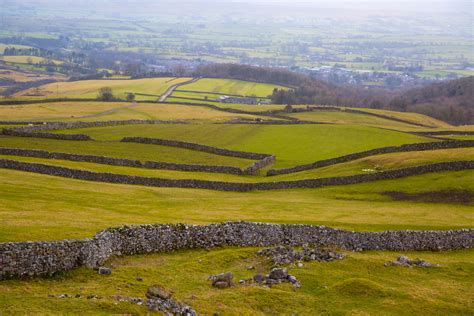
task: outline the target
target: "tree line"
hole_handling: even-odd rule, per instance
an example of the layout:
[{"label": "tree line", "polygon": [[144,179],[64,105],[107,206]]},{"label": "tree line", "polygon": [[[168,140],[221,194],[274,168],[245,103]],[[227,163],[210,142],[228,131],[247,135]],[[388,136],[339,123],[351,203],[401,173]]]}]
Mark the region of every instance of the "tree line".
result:
[{"label": "tree line", "polygon": [[421,113],[456,125],[474,124],[474,76],[432,84],[425,87],[395,91],[384,89],[367,89],[361,86],[348,86],[331,84],[324,81],[315,79],[303,74],[297,73],[284,69],[259,67],[235,64],[212,64],[198,67],[193,75],[197,76],[235,79],[282,85],[289,87],[284,89],[275,89],[271,95],[272,103],[293,105],[298,104],[312,104],[342,106],[364,107]]}]

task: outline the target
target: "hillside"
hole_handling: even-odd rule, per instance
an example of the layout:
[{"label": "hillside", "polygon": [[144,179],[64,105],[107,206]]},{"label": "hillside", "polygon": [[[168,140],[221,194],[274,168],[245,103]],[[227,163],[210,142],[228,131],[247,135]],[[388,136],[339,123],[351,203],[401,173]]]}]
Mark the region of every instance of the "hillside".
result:
[{"label": "hillside", "polygon": [[[395,249],[386,243],[357,252],[328,243],[321,246],[348,256],[332,262],[305,261],[282,265],[300,282],[301,287],[285,284],[263,285],[250,281],[256,273],[268,274],[274,264],[257,253],[265,244],[218,244],[217,239],[231,240],[218,231],[210,236],[204,234],[192,240],[192,250],[178,240],[153,234],[149,224],[181,223],[203,225],[232,221],[320,225],[367,234],[388,230],[403,234],[405,230],[452,231],[448,241],[463,228],[472,228],[474,136],[474,126],[455,127],[422,114],[375,109],[333,106],[221,103],[214,100],[222,95],[257,96],[264,101],[275,88],[285,93],[289,82],[299,84],[296,76],[286,82],[266,84],[235,79],[202,78],[186,82],[184,78],[150,78],[130,80],[83,80],[44,85],[12,100],[5,99],[0,107],[0,218],[4,219],[0,229],[0,272],[0,314],[147,314],[147,307],[132,302],[143,302],[147,289],[155,284],[174,292],[173,298],[189,305],[201,315],[275,315],[286,314],[317,315],[329,310],[339,314],[358,313],[373,315],[399,313],[409,310],[420,315],[436,314],[440,309],[447,314],[468,314],[473,251],[469,249],[429,252],[424,248]],[[91,238],[99,231],[122,225],[147,230],[146,234],[123,234],[131,240],[120,245],[140,245],[133,236],[150,243],[169,245],[171,253],[138,247],[99,263],[113,271],[105,276],[83,265],[81,257],[62,269],[62,256],[36,255],[47,244],[42,241]],[[384,266],[401,255],[419,257],[442,266],[433,268]],[[207,277],[224,271],[235,273],[234,285],[224,290],[213,287]],[[108,102],[92,100],[102,86],[109,86],[117,99]],[[25,264],[32,278],[8,278],[18,261]],[[198,225],[189,230],[178,224],[175,231],[184,236],[192,236]],[[35,273],[45,268],[54,269],[51,277],[43,278]],[[12,252],[2,250],[25,246],[25,239],[35,248]],[[266,234],[239,232],[235,235],[259,239]],[[126,92],[134,92],[138,100],[125,102]],[[166,91],[172,94],[164,101],[155,101]],[[411,238],[397,238],[395,244],[410,242]],[[201,244],[212,239],[212,245],[203,250]],[[56,95],[74,100],[51,100]],[[66,259],[75,258],[67,248]],[[320,97],[332,97],[321,89]],[[22,260],[31,254],[35,260]],[[318,234],[303,233],[304,238]]]},{"label": "hillside", "polygon": [[474,76],[464,78],[438,83],[425,87],[410,90],[402,94],[399,99],[394,99],[392,102],[393,105],[402,108],[406,106],[406,110],[408,111],[426,114],[452,123],[458,125],[474,124]]}]

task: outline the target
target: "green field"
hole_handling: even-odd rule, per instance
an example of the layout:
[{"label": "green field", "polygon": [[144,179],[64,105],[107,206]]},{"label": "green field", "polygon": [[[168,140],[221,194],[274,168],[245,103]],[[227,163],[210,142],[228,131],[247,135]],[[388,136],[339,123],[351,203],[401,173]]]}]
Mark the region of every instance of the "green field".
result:
[{"label": "green field", "polygon": [[57,131],[57,133],[78,133],[90,135],[94,139],[106,141],[116,141],[127,136],[133,136],[152,137],[185,141],[230,149],[263,153],[277,155],[276,168],[282,168],[340,156],[355,152],[381,147],[418,142],[427,142],[433,140],[428,138],[392,131],[361,126],[345,125],[281,125],[268,126],[262,125],[234,125],[200,124],[193,125],[113,126],[101,128],[94,128],[72,129],[64,131]]},{"label": "green field", "polygon": [[[226,108],[234,106],[239,106],[239,104],[225,103],[219,101],[218,98],[224,95],[247,97],[256,97],[258,103],[263,102],[267,103],[271,101],[269,97],[275,88],[282,89],[288,89],[282,86],[262,83],[250,82],[228,79],[202,78],[195,82],[178,87],[166,101],[170,102],[189,103],[198,103],[211,104],[220,107]],[[251,106],[256,107],[256,105]]]},{"label": "green field", "polygon": [[233,119],[255,119],[259,117],[250,115],[230,113],[199,106],[189,106],[174,104],[140,103],[136,104],[124,102],[53,102],[49,103],[42,103],[23,105],[0,106],[0,116],[1,120],[22,121],[94,121],[119,120],[139,119],[146,120],[180,120],[203,121],[225,121]]},{"label": "green field", "polygon": [[26,64],[42,64],[46,63],[50,61],[54,64],[56,65],[60,65],[64,63],[64,62],[57,60],[48,60],[47,58],[35,56],[0,56],[0,60],[2,60],[5,62],[13,63]]},{"label": "green field", "polygon": [[[315,110],[317,111],[291,114],[287,115],[302,120],[338,124],[350,124],[372,126],[400,130],[413,130],[420,129],[420,127],[409,123],[411,122],[418,124],[423,124],[436,127],[451,127],[450,125],[445,123],[423,115],[412,115],[408,116],[404,113],[387,111],[375,112],[391,117],[407,120],[407,122],[401,122],[385,118],[368,115],[344,112]],[[356,109],[363,111],[371,112],[370,109]]]},{"label": "green field", "polygon": [[[307,315],[412,315],[471,315],[473,310],[474,254],[473,249],[447,252],[394,252],[380,251],[346,252],[348,257],[341,261],[305,263],[303,267],[287,266],[303,286],[298,290],[287,284],[270,287],[237,285],[225,290],[212,289],[207,277],[211,274],[232,270],[237,280],[250,277],[257,272],[269,272],[270,264],[254,253],[259,249],[226,247],[209,250],[185,250],[167,254],[155,254],[112,258],[105,265],[114,268],[111,276],[101,276],[91,269],[82,268],[46,278],[17,279],[0,281],[0,314],[147,314],[146,307],[118,301],[119,296],[144,298],[147,286],[159,284],[174,292],[174,298],[189,304],[202,315]],[[413,230],[439,230],[473,228],[474,179],[472,170],[433,173],[396,179],[310,189],[241,192],[153,187],[85,181],[6,169],[0,171],[0,242],[51,240],[85,238],[109,227],[127,224],[174,223],[204,224],[240,220],[259,222],[312,224],[357,231]],[[236,150],[276,155],[275,163],[253,176],[243,176],[218,173],[158,170],[40,158],[0,155],[0,159],[39,163],[97,172],[171,179],[195,179],[236,182],[264,182],[321,178],[363,174],[450,161],[474,160],[474,148],[463,148],[407,152],[377,155],[307,171],[269,177],[264,172],[270,168],[284,168],[381,147],[438,140],[408,133],[412,131],[472,131],[472,126],[454,127],[423,115],[385,111],[377,113],[435,127],[429,128],[363,114],[327,111],[282,114],[302,120],[322,121],[335,124],[266,125],[262,124],[222,124],[233,119],[285,119],[234,113],[206,107],[176,104],[111,102],[56,102],[0,106],[0,121],[93,121],[139,119],[156,120],[183,120],[186,124],[142,124],[58,130],[53,133],[82,133],[92,136],[92,141],[73,141],[0,135],[0,146],[151,161],[230,166],[245,168],[256,161],[173,147],[119,142],[123,136],[140,136],[179,140]],[[56,84],[60,96],[87,98],[94,97],[100,87],[108,84],[120,98],[129,90],[160,95],[171,85],[183,79],[155,79],[67,82],[39,87],[46,98],[55,97]],[[273,88],[257,84],[212,79],[202,79],[191,85],[210,96],[220,93],[258,95]],[[424,259],[442,266],[437,268],[384,267],[384,262],[394,260],[400,255]],[[282,105],[226,105],[231,108],[254,112],[283,109]],[[469,136],[442,136],[447,138],[473,139]],[[87,299],[87,295],[98,295],[100,299]],[[58,298],[63,293],[74,298]],[[15,125],[0,125],[7,129]],[[251,264],[256,270],[246,270]]]},{"label": "green field", "polygon": [[238,80],[226,79],[203,78],[196,82],[181,86],[178,90],[183,90],[203,92],[236,95],[247,96],[266,97],[272,94],[274,88],[284,89],[285,87],[270,84],[250,82]]},{"label": "green field", "polygon": [[23,91],[15,95],[18,97],[38,99],[51,98],[96,98],[98,94],[99,89],[103,87],[110,87],[115,97],[125,99],[128,92],[146,94],[150,94],[151,96],[136,95],[136,100],[147,100],[154,101],[170,87],[173,85],[190,80],[190,78],[168,78],[153,78],[130,80],[113,79],[111,80],[93,80],[66,82],[53,83]]},{"label": "green field", "polygon": [[[472,292],[465,290],[470,288],[472,279],[465,276],[474,274],[473,251],[456,251],[447,256],[442,253],[407,253],[411,257],[418,257],[441,264],[441,268],[424,269],[420,268],[384,267],[385,262],[393,260],[402,253],[390,252],[379,252],[349,253],[345,260],[327,263],[307,263],[301,268],[292,267],[289,271],[301,281],[302,287],[296,290],[288,284],[271,287],[237,285],[230,289],[218,290],[211,287],[207,276],[224,271],[233,271],[236,279],[251,277],[256,272],[245,269],[249,264],[254,265],[259,273],[269,271],[269,265],[254,253],[259,249],[251,248],[231,249],[180,251],[173,254],[138,256],[115,259],[110,263],[114,268],[112,276],[101,276],[91,270],[81,269],[44,280],[6,281],[0,283],[0,292],[9,293],[0,298],[2,309],[9,314],[54,314],[58,313],[87,314],[144,314],[144,307],[117,301],[118,296],[143,298],[149,284],[158,284],[174,291],[174,297],[191,305],[202,315],[212,315],[217,312],[221,315],[290,315],[296,313],[306,315],[331,314],[400,315],[408,314],[431,315],[442,313],[453,315],[470,315],[473,297]],[[48,294],[56,296],[63,294],[74,295],[79,294],[80,298],[49,298]],[[89,295],[100,295],[102,299],[96,300],[85,299]],[[143,282],[136,281],[137,276],[143,277]],[[28,304],[24,305],[26,297]]]}]

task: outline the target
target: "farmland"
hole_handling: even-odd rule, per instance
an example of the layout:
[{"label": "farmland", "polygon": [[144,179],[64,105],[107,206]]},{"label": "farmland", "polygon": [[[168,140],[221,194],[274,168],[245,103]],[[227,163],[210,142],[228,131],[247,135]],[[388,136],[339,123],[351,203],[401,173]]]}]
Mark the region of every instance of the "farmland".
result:
[{"label": "farmland", "polygon": [[248,97],[255,98],[258,103],[263,102],[267,103],[270,101],[269,97],[272,93],[274,89],[287,89],[287,88],[279,85],[275,85],[253,82],[249,82],[238,80],[225,79],[203,78],[191,83],[180,86],[172,93],[168,100],[172,102],[197,103],[204,103],[211,104],[223,107],[227,107],[233,104],[218,102],[219,97],[226,96],[231,96],[239,98]]},{"label": "farmland", "polygon": [[93,80],[69,82],[52,83],[32,90],[27,90],[16,95],[39,99],[44,98],[74,98],[95,99],[101,87],[111,87],[114,96],[125,99],[128,92],[137,94],[136,100],[150,100],[154,101],[170,87],[175,84],[189,80],[189,78],[153,78],[149,79],[125,80]]},{"label": "farmland", "polygon": [[[215,181],[236,184],[263,184],[351,176],[376,175],[435,164],[474,160],[474,150],[471,143],[449,148],[435,147],[450,138],[460,141],[472,140],[473,126],[454,126],[420,114],[364,109],[342,108],[310,109],[304,105],[292,107],[305,112],[284,112],[284,105],[192,105],[185,102],[173,103],[172,95],[166,103],[155,102],[168,88],[190,78],[156,78],[129,80],[93,80],[58,83],[39,86],[37,96],[18,95],[16,100],[37,99],[29,104],[6,104],[0,106],[0,129],[20,128],[30,138],[7,133],[0,136],[0,147],[131,160],[136,165],[117,164],[73,158],[57,158],[3,153],[0,159],[82,172],[153,179]],[[210,286],[208,275],[232,270],[237,280],[268,271],[272,264],[255,254],[261,247],[221,247],[211,250],[193,249],[166,253],[113,257],[104,264],[114,270],[108,277],[84,267],[42,278],[0,280],[0,312],[46,314],[53,313],[147,313],[146,307],[121,301],[119,297],[143,297],[149,285],[159,284],[174,292],[173,297],[190,305],[201,314],[321,314],[325,313],[392,314],[406,313],[468,315],[472,311],[473,249],[444,252],[380,251],[344,252],[348,257],[334,262],[305,262],[301,267],[287,266],[303,285],[297,289],[286,283],[269,287],[236,284],[229,289],[219,290]],[[102,229],[122,225],[164,223],[206,224],[229,221],[240,221],[322,225],[345,230],[376,232],[387,230],[440,230],[473,228],[474,185],[472,169],[448,170],[335,185],[240,192],[210,189],[153,186],[81,179],[63,173],[55,175],[4,168],[0,171],[0,242],[36,241],[89,238]],[[177,89],[173,94],[211,97],[222,94],[266,96],[275,86],[224,79],[201,79]],[[269,176],[269,169],[288,168],[380,148],[420,143],[433,143],[426,149],[372,154],[298,172]],[[143,162],[158,162],[188,166],[227,167],[243,170],[261,159],[244,156],[250,153],[273,155],[275,159],[251,174],[144,167]],[[139,102],[85,100],[42,102],[51,97],[96,99],[98,88],[110,86],[117,97],[125,98],[127,92],[134,92]],[[422,258],[441,266],[432,268],[383,266],[401,255]],[[142,137],[197,144],[202,147],[192,147],[120,141],[125,137]],[[79,134],[89,136],[88,140],[68,140],[66,136]],[[28,129],[36,129],[32,122],[46,122],[36,126],[39,134],[28,135]],[[41,133],[49,133],[65,139],[46,138]],[[70,123],[54,129],[52,122]],[[157,95],[151,99],[138,93]],[[58,298],[66,293],[71,298]]]}]

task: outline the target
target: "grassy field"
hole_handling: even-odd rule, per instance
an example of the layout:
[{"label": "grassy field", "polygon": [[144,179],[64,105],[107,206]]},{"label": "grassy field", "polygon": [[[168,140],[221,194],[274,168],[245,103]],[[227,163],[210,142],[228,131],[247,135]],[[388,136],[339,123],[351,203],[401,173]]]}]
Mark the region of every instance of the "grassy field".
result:
[{"label": "grassy field", "polygon": [[[144,314],[145,308],[130,303],[117,301],[118,296],[143,298],[149,284],[158,284],[174,291],[174,297],[191,305],[202,315],[289,315],[350,314],[361,315],[403,315],[408,314],[433,315],[442,313],[452,315],[471,315],[473,296],[472,291],[465,291],[471,287],[474,270],[473,251],[456,251],[447,256],[442,253],[407,253],[410,258],[419,257],[442,266],[438,268],[424,268],[384,267],[385,262],[394,260],[401,252],[380,252],[348,253],[348,257],[340,261],[325,263],[305,263],[302,268],[290,267],[290,272],[296,276],[302,285],[298,290],[287,284],[271,287],[237,285],[232,289],[220,290],[212,288],[207,276],[224,271],[233,271],[237,282],[241,278],[250,278],[257,272],[265,273],[270,269],[270,265],[254,253],[259,249],[251,248],[238,249],[230,248],[211,251],[198,250],[177,252],[173,254],[125,257],[112,260],[109,265],[114,267],[112,275],[102,276],[91,270],[81,269],[50,278],[21,281],[13,280],[0,283],[0,304],[6,314],[54,314],[59,313],[78,314]],[[62,294],[73,296],[80,294],[79,298],[57,298]],[[101,295],[99,300],[85,299],[89,295]],[[250,265],[256,266],[256,271],[249,271],[245,268]],[[143,278],[142,283],[136,280],[137,276]]]},{"label": "grassy field", "polygon": [[415,126],[410,124],[399,122],[393,120],[381,118],[369,115],[349,113],[347,112],[325,111],[316,111],[312,112],[304,112],[300,113],[290,114],[288,116],[297,118],[301,120],[338,124],[351,124],[360,125],[381,127],[386,128],[404,130],[410,130],[416,128]]},{"label": "grassy field", "polygon": [[381,114],[387,116],[401,119],[434,127],[435,128],[452,128],[453,126],[447,123],[431,117],[422,114],[410,112],[401,112],[385,110],[372,109],[366,108],[358,109],[370,113]]},{"label": "grassy field", "polygon": [[368,127],[351,125],[290,125],[234,125],[200,124],[196,125],[115,126],[100,128],[71,129],[64,131],[58,131],[58,133],[83,133],[89,135],[94,139],[107,141],[118,140],[126,136],[137,136],[162,138],[193,142],[224,148],[272,154],[277,156],[276,168],[281,168],[308,163],[318,160],[341,156],[347,154],[380,147],[433,140],[428,138],[392,131]]},{"label": "grassy field", "polygon": [[56,65],[60,65],[64,63],[63,61],[55,60],[50,60],[46,58],[42,57],[34,56],[0,56],[0,60],[2,60],[6,62],[24,64],[42,64],[46,63],[50,61],[54,64]]},{"label": "grassy field", "polygon": [[[257,176],[244,176],[219,173],[191,172],[168,170],[159,170],[105,165],[92,163],[61,160],[57,160],[16,156],[0,155],[0,159],[10,159],[21,161],[53,165],[96,172],[106,172],[110,173],[170,179],[194,179],[216,181],[239,182],[263,182],[295,180],[341,176],[369,173],[403,168],[441,162],[464,160],[474,160],[474,149],[469,148],[465,149],[456,149],[416,152],[400,153],[382,155],[365,158],[332,166],[296,173],[267,177],[263,173]],[[234,163],[235,165],[243,167],[244,160],[230,161],[222,159],[224,163]],[[246,164],[250,165],[251,161]]]},{"label": "grassy field", "polygon": [[179,90],[187,90],[192,91],[225,94],[229,94],[247,96],[267,97],[272,94],[274,88],[284,89],[285,87],[270,84],[250,82],[238,80],[226,79],[219,79],[205,78],[199,80],[196,82],[179,87]]},{"label": "grassy field", "polygon": [[141,103],[135,104],[123,102],[56,102],[52,103],[42,103],[23,105],[0,106],[0,116],[1,120],[44,121],[95,121],[141,119],[144,120],[181,120],[204,121],[223,121],[240,118],[243,119],[255,119],[259,116],[230,113],[214,110],[206,107],[178,105],[173,104]]},{"label": "grassy field", "polygon": [[125,99],[127,92],[135,93],[150,94],[154,96],[146,96],[136,95],[136,100],[150,100],[155,101],[172,85],[189,80],[191,78],[146,78],[148,79],[125,80],[92,80],[68,82],[54,83],[23,91],[17,94],[16,97],[41,98],[96,98],[100,87],[111,87],[114,96]]},{"label": "grassy field", "polygon": [[0,146],[18,148],[37,149],[60,152],[95,155],[119,158],[123,158],[141,160],[170,162],[194,164],[217,164],[244,167],[254,162],[246,159],[218,155],[179,148],[166,146],[140,144],[136,143],[126,143],[106,141],[83,141],[77,142],[71,141],[21,137],[0,136]]},{"label": "grassy field", "polygon": [[[349,253],[343,261],[324,263],[306,263],[300,268],[289,266],[290,272],[300,280],[303,287],[296,289],[287,284],[270,288],[240,285],[224,290],[213,289],[207,280],[208,275],[231,270],[237,280],[250,277],[257,272],[268,272],[271,264],[255,255],[257,248],[219,248],[210,251],[192,250],[171,253],[112,258],[106,265],[114,268],[111,276],[102,276],[90,269],[82,268],[48,278],[17,279],[0,282],[0,314],[146,314],[146,307],[118,301],[118,296],[143,297],[148,286],[158,283],[173,291],[176,299],[188,303],[202,315],[307,315],[398,315],[402,314],[437,315],[471,315],[473,310],[474,250],[443,252],[374,252]],[[206,224],[216,222],[242,220],[260,222],[313,224],[358,231],[380,231],[390,229],[441,230],[473,227],[474,184],[472,170],[433,173],[396,179],[314,189],[299,189],[237,193],[197,189],[164,188],[92,182],[4,169],[0,171],[0,242],[86,238],[103,229],[126,224],[175,223]],[[456,127],[418,114],[381,111],[375,112],[436,127],[431,129],[362,114],[338,112],[314,112],[290,114],[300,119],[330,122],[335,124],[261,125],[219,123],[236,118],[257,119],[256,115],[242,115],[201,107],[172,104],[112,102],[57,102],[0,107],[0,120],[49,121],[89,121],[134,119],[185,120],[190,124],[130,125],[63,130],[56,133],[84,133],[92,136],[93,141],[71,141],[37,138],[0,136],[0,147],[25,148],[132,159],[197,164],[225,165],[244,168],[255,161],[165,146],[118,142],[124,136],[145,136],[194,142],[224,148],[277,155],[277,161],[270,168],[284,168],[380,147],[420,142],[431,142],[435,139],[397,131],[473,130],[473,126]],[[198,179],[243,182],[293,180],[361,174],[448,161],[474,160],[474,148],[451,149],[397,153],[373,156],[322,168],[266,178],[263,173],[253,176],[146,169],[27,157],[0,156],[4,158],[102,172],[174,179]],[[58,83],[40,87],[41,99],[59,96],[94,98],[101,87],[109,85],[117,96],[124,97],[127,91],[160,95],[171,85],[186,79],[161,78],[133,80],[103,80]],[[203,79],[182,89],[209,92],[201,95],[213,96],[217,93],[264,95],[273,88],[258,84],[216,79]],[[384,267],[384,263],[404,254],[413,258],[420,257],[441,266],[437,268]],[[256,112],[284,108],[280,105],[255,106],[226,104],[221,106]],[[457,139],[472,139],[472,136],[452,136]],[[100,299],[87,299],[87,295],[99,295]],[[256,266],[256,271],[246,270],[249,265]],[[63,293],[75,298],[58,298]]]},{"label": "grassy field", "polygon": [[388,229],[443,229],[469,227],[474,219],[471,205],[442,200],[426,201],[394,200],[382,193],[388,191],[410,193],[437,192],[445,190],[474,190],[471,171],[447,172],[360,184],[313,189],[300,189],[281,191],[260,191],[241,193],[191,189],[158,188],[89,182],[3,169],[0,175],[0,188],[2,195],[0,202],[0,215],[2,222],[0,233],[0,241],[14,241],[89,237],[107,227],[128,224],[183,222],[199,224],[232,220],[242,220],[268,222],[321,224],[344,229],[378,231]]}]

